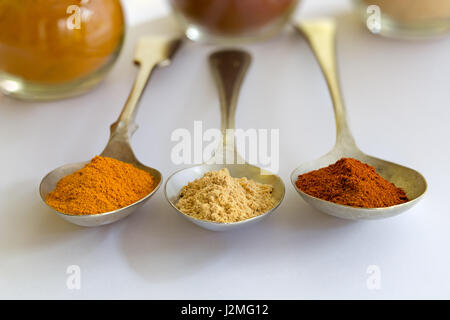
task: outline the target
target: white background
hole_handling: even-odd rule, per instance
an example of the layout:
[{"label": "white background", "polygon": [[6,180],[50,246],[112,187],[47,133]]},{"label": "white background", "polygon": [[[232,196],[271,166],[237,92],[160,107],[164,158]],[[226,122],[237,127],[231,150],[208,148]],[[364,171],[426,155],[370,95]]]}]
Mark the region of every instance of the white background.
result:
[{"label": "white background", "polygon": [[[152,299],[187,298],[450,298],[450,217],[449,212],[450,160],[450,38],[418,42],[391,40],[372,35],[350,12],[350,3],[343,1],[306,0],[297,12],[300,17],[335,15],[339,21],[338,47],[340,78],[352,128],[358,144],[367,153],[417,169],[426,177],[429,185],[427,194],[417,206],[402,215],[385,220],[368,222],[350,222],[327,216],[310,207],[297,194],[289,181],[290,172],[302,162],[316,158],[327,152],[333,145],[335,128],[330,98],[324,80],[308,46],[302,38],[289,30],[276,39],[246,47],[254,58],[241,93],[237,114],[237,126],[243,128],[280,128],[280,175],[286,183],[286,197],[275,214],[255,226],[227,233],[214,233],[199,228],[177,215],[166,202],[162,189],[140,210],[128,218],[112,225],[90,229],[69,224],[52,213],[42,202],[38,193],[39,181],[49,171],[62,164],[90,159],[102,150],[108,138],[110,125],[118,116],[136,75],[136,69],[131,62],[134,44],[138,36],[159,31],[149,19],[167,13],[167,7],[159,0],[126,0],[126,8],[130,29],[123,53],[104,83],[93,91],[78,98],[48,103],[25,103],[0,96],[0,298],[148,298]],[[141,162],[159,169],[165,178],[180,167],[171,163],[170,152],[175,143],[170,141],[171,132],[177,128],[193,129],[193,120],[203,120],[205,128],[218,127],[220,122],[216,90],[205,58],[215,47],[186,43],[170,67],[156,71],[143,97],[137,120],[140,126],[133,139],[133,147]],[[81,290],[68,290],[66,268],[70,265],[79,265],[81,269]],[[377,265],[381,270],[381,290],[368,290],[366,285],[368,265]]]}]

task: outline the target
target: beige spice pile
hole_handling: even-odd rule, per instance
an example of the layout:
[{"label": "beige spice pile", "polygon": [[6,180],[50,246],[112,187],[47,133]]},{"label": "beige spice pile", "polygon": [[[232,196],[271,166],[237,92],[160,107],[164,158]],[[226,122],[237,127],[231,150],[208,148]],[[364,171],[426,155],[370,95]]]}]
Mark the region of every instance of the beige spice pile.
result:
[{"label": "beige spice pile", "polygon": [[275,201],[272,196],[273,188],[271,185],[261,184],[246,178],[232,178],[228,170],[225,168],[220,170],[208,172],[201,178],[188,183],[181,191],[179,200],[177,204],[178,209],[184,213],[198,219],[223,223],[237,222],[260,215],[268,211],[275,205]]}]

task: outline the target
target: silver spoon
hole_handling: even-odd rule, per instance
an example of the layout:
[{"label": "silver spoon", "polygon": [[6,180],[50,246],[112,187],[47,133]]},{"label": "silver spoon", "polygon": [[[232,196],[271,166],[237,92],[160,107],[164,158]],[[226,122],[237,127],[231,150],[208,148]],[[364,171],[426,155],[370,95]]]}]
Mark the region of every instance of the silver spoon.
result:
[{"label": "silver spoon", "polygon": [[[171,175],[168,179],[165,186],[165,194],[168,201],[175,210],[185,218],[197,225],[203,228],[215,231],[224,231],[233,229],[258,222],[267,216],[275,210],[281,202],[285,193],[285,187],[283,182],[277,175],[271,174],[261,174],[261,169],[245,162],[238,154],[235,147],[234,137],[226,139],[226,133],[227,129],[234,130],[235,126],[234,120],[237,100],[241,85],[247,69],[251,62],[251,58],[249,54],[243,51],[235,50],[227,50],[213,53],[210,57],[210,65],[218,88],[221,107],[221,124],[223,139],[223,145],[219,147],[215,154],[216,159],[223,157],[224,153],[231,154],[236,161],[235,164],[207,164],[211,162],[209,161],[205,164],[200,165],[178,171]],[[270,210],[261,215],[252,218],[237,222],[229,223],[222,223],[200,220],[183,213],[176,206],[181,189],[191,181],[201,178],[205,173],[223,168],[227,168],[233,177],[246,177],[257,182],[265,184],[269,184],[273,186],[273,196],[276,202],[275,206]]]},{"label": "silver spoon", "polygon": [[[134,121],[137,110],[138,103],[153,70],[158,66],[165,66],[169,64],[171,57],[176,50],[180,43],[178,38],[150,37],[139,40],[135,53],[134,58],[135,63],[140,65],[139,72],[131,92],[123,109],[117,121],[110,126],[111,132],[109,142],[101,154],[103,156],[114,158],[121,161],[129,163],[149,173],[153,176],[156,186],[149,194],[140,200],[126,207],[113,211],[99,214],[85,215],[72,215],[59,212],[50,207],[57,214],[64,219],[77,225],[90,227],[103,225],[115,222],[126,217],[144,204],[157,190],[160,186],[162,179],[161,173],[157,170],[146,166],[139,162],[135,156],[130,145],[130,138],[137,128],[137,126]],[[57,182],[62,178],[84,167],[89,161],[64,165],[48,173],[43,179],[40,185],[40,194],[42,199],[45,203],[46,196],[55,189]]]},{"label": "silver spoon", "polygon": [[[341,218],[358,220],[367,219],[380,219],[389,217],[399,214],[415,205],[426,192],[427,186],[425,178],[418,172],[409,168],[364,154],[357,146],[349,128],[346,116],[346,111],[342,100],[337,77],[335,53],[335,40],[336,26],[334,20],[328,20],[302,21],[295,26],[302,33],[309,43],[320,65],[328,85],[333,103],[337,130],[336,143],[333,149],[321,158],[301,165],[292,172],[291,177],[292,184],[302,197],[311,205],[323,212]],[[357,208],[338,204],[313,197],[303,192],[296,187],[295,183],[299,175],[330,165],[344,157],[351,157],[373,166],[382,177],[403,189],[409,198],[409,202],[393,206],[381,208]]]}]

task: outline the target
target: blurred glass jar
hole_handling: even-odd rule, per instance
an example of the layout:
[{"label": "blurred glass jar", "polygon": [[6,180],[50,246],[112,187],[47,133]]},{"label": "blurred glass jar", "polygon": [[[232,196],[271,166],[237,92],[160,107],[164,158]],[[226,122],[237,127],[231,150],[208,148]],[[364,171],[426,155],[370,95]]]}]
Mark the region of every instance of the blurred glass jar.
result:
[{"label": "blurred glass jar", "polygon": [[263,39],[274,35],[278,33],[286,23],[298,4],[299,0],[170,0],[171,5],[177,19],[180,23],[185,31],[187,37],[191,40],[205,42],[218,42],[233,43],[245,41]]},{"label": "blurred glass jar", "polygon": [[[370,19],[376,19],[378,14],[380,20],[380,24],[376,33],[387,36],[406,38],[422,38],[435,36],[450,32],[450,0],[354,0],[359,11],[364,21],[368,23]],[[373,5],[378,6],[378,8],[372,7]]]},{"label": "blurred glass jar", "polygon": [[118,56],[123,42],[125,28],[123,12],[120,0],[0,0],[0,90],[5,94],[28,100],[43,100],[63,98],[84,93],[99,83],[104,77]]}]

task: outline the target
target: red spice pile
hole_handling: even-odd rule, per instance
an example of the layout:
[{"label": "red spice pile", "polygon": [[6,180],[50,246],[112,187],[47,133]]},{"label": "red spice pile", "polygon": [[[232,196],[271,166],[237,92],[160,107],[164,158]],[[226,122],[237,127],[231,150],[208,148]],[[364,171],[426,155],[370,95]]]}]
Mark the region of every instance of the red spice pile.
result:
[{"label": "red spice pile", "polygon": [[334,164],[299,176],[296,185],[299,189],[308,194],[315,197],[340,204],[356,207],[370,208],[387,207],[407,202],[408,198],[403,190],[381,177],[375,170],[375,168],[352,158],[342,158]]}]

